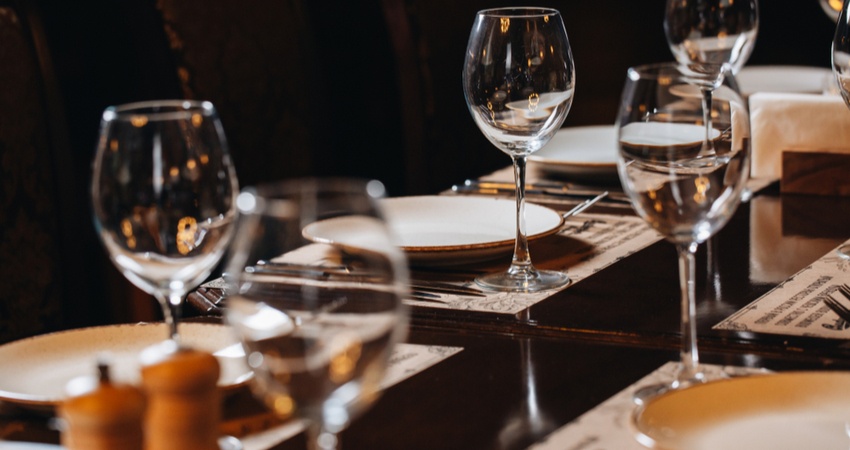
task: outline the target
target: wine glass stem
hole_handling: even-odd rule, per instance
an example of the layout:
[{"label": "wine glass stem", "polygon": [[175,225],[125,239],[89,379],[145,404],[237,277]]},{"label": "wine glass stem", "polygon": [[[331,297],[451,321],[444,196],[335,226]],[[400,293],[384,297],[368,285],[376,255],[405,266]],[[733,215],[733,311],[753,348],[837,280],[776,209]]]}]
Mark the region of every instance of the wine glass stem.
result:
[{"label": "wine glass stem", "polygon": [[532,264],[529,250],[524,218],[525,202],[526,156],[512,156],[516,187],[516,235],[514,252],[512,260],[511,271],[524,270],[532,269]]},{"label": "wine glass stem", "polygon": [[705,126],[705,136],[703,146],[703,153],[713,153],[714,147],[711,137],[712,123],[711,111],[712,109],[713,93],[711,88],[701,88],[702,92],[702,101],[703,119]]},{"label": "wine glass stem", "polygon": [[335,450],[339,448],[339,440],[337,435],[327,430],[320,424],[309,424],[307,430],[308,450]]},{"label": "wine glass stem", "polygon": [[173,293],[166,296],[164,295],[157,295],[157,299],[161,305],[165,322],[169,329],[169,338],[179,344],[178,322],[182,303],[182,295]]},{"label": "wine glass stem", "polygon": [[681,384],[693,382],[702,378],[697,347],[697,339],[695,309],[695,254],[697,247],[697,243],[689,243],[685,244],[677,244],[677,250],[678,254],[681,298],[681,332],[682,338],[680,356],[680,368],[677,378],[677,383]]}]

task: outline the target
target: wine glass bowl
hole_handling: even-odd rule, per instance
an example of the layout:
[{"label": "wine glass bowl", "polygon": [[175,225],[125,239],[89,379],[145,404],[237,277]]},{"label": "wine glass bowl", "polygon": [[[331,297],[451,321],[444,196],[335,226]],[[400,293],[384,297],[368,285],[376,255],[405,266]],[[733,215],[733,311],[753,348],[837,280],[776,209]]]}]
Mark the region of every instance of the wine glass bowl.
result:
[{"label": "wine glass bowl", "polygon": [[209,102],[168,100],[136,103],[106,108],[103,114],[94,165],[92,195],[95,225],[113,263],[130,282],[158,299],[174,342],[178,340],[177,325],[180,305],[184,296],[204,280],[218,263],[231,239],[238,185],[227,148],[224,132],[215,109]]},{"label": "wine glass bowl", "polygon": [[746,0],[730,2],[717,0],[668,0],[666,5],[664,27],[668,43],[675,58],[681,65],[704,64],[731,65],[733,73],[738,73],[744,65],[752,52],[758,32],[758,7],[757,0]]},{"label": "wine glass bowl", "polygon": [[[617,121],[619,150],[618,155],[618,171],[624,191],[629,195],[636,213],[676,247],[679,257],[682,322],[682,345],[679,375],[671,384],[651,387],[636,397],[650,396],[666,389],[682,387],[703,380],[696,343],[694,255],[698,245],[706,241],[727,223],[740,203],[748,176],[749,158],[749,122],[746,104],[734,89],[724,85],[715,89],[715,99],[708,113],[713,119],[707,133],[701,119],[706,113],[692,75],[686,68],[673,64],[659,64],[630,68],[624,88]],[[703,153],[705,139],[712,140],[714,153]]]},{"label": "wine glass bowl", "polygon": [[[238,200],[240,215],[237,226],[237,234],[225,263],[225,277],[229,293],[225,317],[240,338],[255,375],[252,386],[256,396],[283,418],[295,417],[306,420],[310,447],[325,449],[338,447],[337,434],[377,399],[390,353],[406,332],[407,311],[401,300],[408,291],[408,275],[405,255],[393,242],[393,236],[381,212],[377,199],[383,190],[381,183],[342,179],[309,179],[291,181],[244,190]],[[340,240],[325,239],[319,230],[342,226],[346,231]]]},{"label": "wine glass bowl", "polygon": [[572,104],[575,81],[575,69],[569,42],[560,12],[547,8],[519,7],[482,10],[478,12],[470,34],[463,72],[463,84],[465,100],[476,125],[493,145],[512,158],[516,184],[517,208],[516,220],[517,232],[512,264],[506,272],[485,275],[475,280],[479,285],[489,290],[531,292],[560,287],[569,283],[569,277],[563,272],[537,270],[533,265],[528,248],[524,218],[526,157],[546,145],[565,120]]}]

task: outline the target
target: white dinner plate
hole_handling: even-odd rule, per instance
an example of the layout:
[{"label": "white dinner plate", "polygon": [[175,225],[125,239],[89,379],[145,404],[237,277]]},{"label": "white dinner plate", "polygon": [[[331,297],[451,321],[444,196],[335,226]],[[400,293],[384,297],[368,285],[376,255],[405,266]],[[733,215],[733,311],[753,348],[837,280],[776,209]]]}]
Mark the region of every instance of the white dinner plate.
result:
[{"label": "white dinner plate", "polygon": [[[706,136],[706,128],[702,125],[666,122],[633,122],[623,126],[620,132],[619,139],[625,147],[629,145],[647,149],[656,148],[662,151],[670,147],[685,148],[700,148]],[[709,139],[716,139],[721,136],[718,130],[712,128]]]},{"label": "white dinner plate", "polygon": [[[487,260],[503,255],[509,255],[513,248],[515,233],[515,201],[509,199],[474,197],[436,196],[412,196],[383,199],[382,205],[391,229],[398,240],[398,244],[405,252],[412,265],[454,265]],[[526,230],[530,241],[556,233],[563,223],[563,218],[556,211],[534,204],[526,204]],[[345,221],[334,219],[314,223],[305,229],[305,234],[318,242],[351,242],[352,226]]]},{"label": "white dinner plate", "polygon": [[[19,340],[0,346],[0,363],[4,369],[0,373],[0,400],[27,405],[56,405],[67,396],[66,389],[70,381],[85,376],[94,376],[97,372],[97,358],[104,354],[110,363],[110,376],[116,382],[137,384],[140,378],[139,356],[143,349],[164,341],[168,334],[166,324],[152,324],[129,324],[92,327],[52,333]],[[244,362],[244,353],[240,344],[228,326],[215,324],[183,323],[178,326],[182,341],[189,347],[211,352],[217,357],[221,367],[219,386],[226,388],[238,386],[251,378],[251,371]]]},{"label": "white dinner plate", "polygon": [[10,441],[6,441],[0,440],[0,450],[60,450],[64,448],[57,445],[37,443],[22,442]]},{"label": "white dinner plate", "polygon": [[822,93],[832,80],[832,71],[827,68],[803,66],[745,66],[736,76],[736,80],[743,95],[747,96],[757,92],[804,93]]},{"label": "white dinner plate", "polygon": [[850,422],[850,372],[790,372],[778,374],[759,375],[721,380],[669,392],[651,400],[635,412],[632,422],[638,441],[651,448],[673,450],[685,449],[689,450],[718,449],[730,450],[793,449],[846,450],[850,444],[848,429]]},{"label": "white dinner plate", "polygon": [[617,178],[616,162],[617,158],[617,129],[612,125],[599,125],[597,126],[571,127],[560,129],[546,146],[529,156],[528,161],[534,164],[545,172],[558,175],[575,176],[583,178],[596,178],[602,181],[609,181]]}]

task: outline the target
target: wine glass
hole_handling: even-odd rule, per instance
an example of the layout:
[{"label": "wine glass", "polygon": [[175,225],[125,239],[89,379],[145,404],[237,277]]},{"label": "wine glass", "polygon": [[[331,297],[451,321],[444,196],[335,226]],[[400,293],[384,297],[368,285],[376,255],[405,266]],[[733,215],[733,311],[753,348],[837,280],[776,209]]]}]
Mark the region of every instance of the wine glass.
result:
[{"label": "wine glass", "polygon": [[[737,74],[747,61],[754,47],[758,28],[758,5],[757,0],[728,1],[724,0],[667,0],[665,11],[664,28],[667,40],[673,54],[678,63],[708,78],[724,76],[719,72],[721,67],[729,65],[733,74]],[[717,82],[699,83],[703,93],[704,112],[712,111],[712,94]],[[706,126],[706,133],[704,153],[712,153],[713,140],[707,136],[711,129],[712,116],[706,115],[703,119]]]},{"label": "wine glass", "polygon": [[463,85],[466,102],[476,124],[490,142],[512,158],[516,185],[516,236],[512,264],[507,271],[483,276],[475,279],[479,285],[490,290],[532,292],[560,287],[569,283],[569,277],[563,272],[538,270],[533,266],[529,251],[524,217],[526,164],[528,156],[546,145],[563,123],[572,104],[575,81],[574,63],[568,38],[560,13],[556,9],[527,7],[484,9],[477,14],[468,42],[463,73]]},{"label": "wine glass", "polygon": [[758,29],[758,0],[727,1],[723,0],[667,0],[665,12],[664,27],[668,43],[677,61],[683,65],[715,64],[719,65],[728,64],[732,66],[732,73],[737,74],[747,61],[754,47]]},{"label": "wine glass", "polygon": [[308,446],[323,450],[338,448],[337,434],[377,399],[388,359],[393,347],[406,334],[408,313],[401,300],[407,294],[409,277],[405,256],[395,244],[376,200],[385,194],[381,182],[344,179],[308,179],[290,181],[244,190],[238,198],[240,217],[237,223],[237,235],[225,263],[225,278],[229,292],[225,319],[237,331],[255,375],[252,385],[255,394],[282,418],[297,417],[307,421]]},{"label": "wine glass", "polygon": [[673,382],[639,391],[634,397],[637,402],[668,389],[684,387],[704,380],[698,357],[695,312],[695,253],[698,247],[727,223],[739,204],[748,175],[749,145],[749,120],[746,104],[735,90],[725,85],[718,86],[711,114],[714,118],[708,137],[714,141],[715,153],[705,154],[701,151],[704,146],[703,105],[698,85],[703,82],[682,66],[673,64],[659,64],[629,68],[617,119],[619,151],[618,156],[618,172],[622,185],[638,215],[675,245],[678,254],[681,298],[681,331],[682,335],[681,360],[677,376]]},{"label": "wine glass", "polygon": [[[845,1],[839,16],[833,41],[831,50],[832,70],[838,89],[846,105],[850,108],[850,13],[848,10],[850,3]],[[841,246],[838,250],[838,255],[844,258],[850,259],[850,244]]]},{"label": "wine glass", "polygon": [[223,129],[212,103],[181,100],[163,100],[128,104],[106,108],[103,114],[94,165],[92,192],[95,225],[112,261],[127,279],[159,301],[169,330],[170,344],[179,344],[178,318],[183,297],[209,275],[223,255],[233,233],[232,226],[236,213],[237,179],[229,156]]}]

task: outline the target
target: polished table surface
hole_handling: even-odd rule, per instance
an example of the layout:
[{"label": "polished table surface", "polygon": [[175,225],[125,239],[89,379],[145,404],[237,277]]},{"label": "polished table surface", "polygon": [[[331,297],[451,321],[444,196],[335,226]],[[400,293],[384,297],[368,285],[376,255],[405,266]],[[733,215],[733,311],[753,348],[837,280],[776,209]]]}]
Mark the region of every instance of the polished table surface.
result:
[{"label": "polished table surface", "polygon": [[[730,222],[715,236],[698,248],[696,273],[697,321],[701,348],[714,348],[726,352],[755,352],[780,355],[803,348],[806,354],[848,357],[844,343],[839,340],[811,339],[762,334],[740,333],[711,329],[714,325],[757,299],[850,237],[850,198],[778,194],[778,186],[773,184],[760,191],[749,201],[741,205]],[[439,328],[478,329],[485,331],[556,338],[572,338],[674,349],[679,345],[679,290],[677,258],[674,245],[662,240],[626,258],[532,306],[516,317],[429,308],[414,309],[415,323]],[[755,261],[767,254],[768,263],[775,267],[772,273],[763,274],[765,261]],[[531,250],[534,258],[536,246],[558,245],[551,240],[532,243]],[[623,209],[611,210],[603,207],[596,210],[623,214]],[[546,260],[535,259],[535,265],[546,269]]]},{"label": "polished table surface", "polygon": [[[464,347],[461,352],[387,389],[375,405],[341,434],[343,449],[521,449],[537,442],[665,363],[678,359],[679,331],[679,300],[677,262],[673,246],[661,240],[513,316],[419,307],[413,308],[409,343]],[[773,185],[741,206],[730,223],[698,251],[697,310],[701,354],[703,362],[784,370],[805,369],[850,370],[850,353],[844,340],[807,338],[712,330],[713,325],[753,301],[822,255],[805,252],[812,242],[822,247],[833,247],[850,237],[850,198],[781,196]],[[0,437],[57,442],[58,434],[44,430],[44,416],[5,405],[0,411]],[[803,240],[799,250],[772,255],[778,263],[779,279],[765,280],[758,274],[752,258],[754,241],[770,231],[752,228],[756,223],[783,230],[770,241],[778,249],[796,248],[782,243],[786,240]],[[225,413],[230,420],[256,410],[246,390],[225,399]],[[306,448],[302,434],[273,448],[287,449]],[[552,241],[541,241],[533,245],[557,245]],[[767,214],[754,221],[755,213]]]}]

